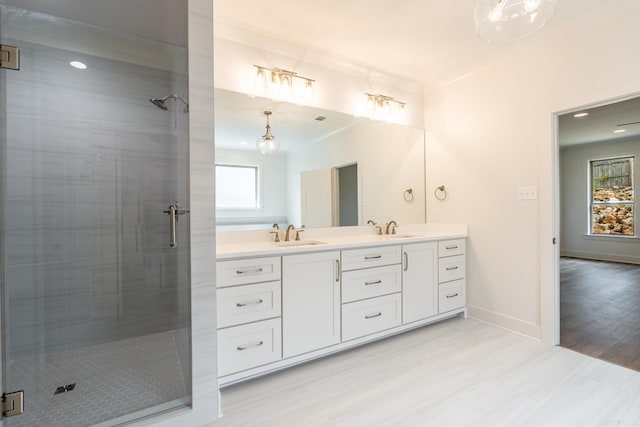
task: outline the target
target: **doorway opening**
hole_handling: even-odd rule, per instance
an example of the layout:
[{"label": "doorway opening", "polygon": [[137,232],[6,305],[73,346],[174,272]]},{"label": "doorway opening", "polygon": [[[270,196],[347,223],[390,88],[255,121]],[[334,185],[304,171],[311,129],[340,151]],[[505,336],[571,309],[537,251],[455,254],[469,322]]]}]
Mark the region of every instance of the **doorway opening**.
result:
[{"label": "doorway opening", "polygon": [[640,236],[637,225],[640,219],[636,199],[639,172],[640,150],[640,96],[603,104],[588,106],[558,115],[558,144],[559,220],[560,244],[556,294],[558,311],[556,328],[559,345],[587,355],[640,371],[640,333],[637,328],[640,318],[637,308],[640,304]]}]

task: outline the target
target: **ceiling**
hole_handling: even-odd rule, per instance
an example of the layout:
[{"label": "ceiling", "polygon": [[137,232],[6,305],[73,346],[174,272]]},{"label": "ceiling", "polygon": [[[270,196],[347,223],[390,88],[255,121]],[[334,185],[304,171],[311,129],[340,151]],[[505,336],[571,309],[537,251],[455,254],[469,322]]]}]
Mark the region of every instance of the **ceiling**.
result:
[{"label": "ceiling", "polygon": [[[327,53],[339,58],[346,58],[376,70],[421,83],[427,90],[470,73],[489,57],[522,41],[499,44],[487,44],[476,36],[473,15],[475,0],[452,0],[446,1],[408,0],[394,1],[372,0],[235,0],[214,2],[214,18],[218,21],[261,34],[321,53]],[[559,0],[556,15],[544,31],[571,21],[586,12],[616,0]]]},{"label": "ceiling", "polygon": [[[640,97],[598,107],[584,109],[559,116],[559,146],[567,146],[579,144],[626,139],[633,137],[640,137]],[[583,117],[574,117],[575,113],[590,113]],[[626,130],[617,134],[612,131],[622,129]]]},{"label": "ceiling", "polygon": [[187,46],[187,13],[186,2],[182,0],[49,0],[0,0],[0,4],[4,3],[24,9],[67,19],[111,30],[180,46]]},{"label": "ceiling", "polygon": [[[215,131],[216,147],[240,150],[255,150],[257,141],[266,131],[266,118],[263,111],[272,111],[270,122],[272,133],[280,144],[281,151],[287,152],[294,151],[321,140],[337,132],[355,125],[364,119],[359,119],[351,115],[283,102],[277,102],[270,99],[255,97],[251,98],[244,94],[216,88],[214,99],[216,112]],[[324,121],[315,120],[320,116],[325,117]]]}]

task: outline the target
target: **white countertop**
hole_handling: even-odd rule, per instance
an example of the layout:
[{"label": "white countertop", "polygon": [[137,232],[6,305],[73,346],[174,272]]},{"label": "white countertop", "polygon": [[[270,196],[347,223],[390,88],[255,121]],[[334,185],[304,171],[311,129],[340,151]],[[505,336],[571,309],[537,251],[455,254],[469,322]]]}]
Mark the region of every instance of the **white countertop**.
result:
[{"label": "white countertop", "polygon": [[[400,224],[396,230],[396,235],[377,235],[374,227],[370,226],[322,228],[312,229],[304,229],[300,241],[275,243],[273,234],[268,233],[273,230],[249,231],[236,231],[218,232],[216,240],[216,256],[218,260],[237,258],[264,256],[277,256],[287,254],[313,252],[344,249],[423,242],[428,241],[468,237],[468,228],[466,224],[426,223],[428,224]],[[289,246],[285,245],[297,243],[303,244]],[[304,244],[313,241],[319,244]],[[284,230],[280,230],[281,238],[284,234]]]}]

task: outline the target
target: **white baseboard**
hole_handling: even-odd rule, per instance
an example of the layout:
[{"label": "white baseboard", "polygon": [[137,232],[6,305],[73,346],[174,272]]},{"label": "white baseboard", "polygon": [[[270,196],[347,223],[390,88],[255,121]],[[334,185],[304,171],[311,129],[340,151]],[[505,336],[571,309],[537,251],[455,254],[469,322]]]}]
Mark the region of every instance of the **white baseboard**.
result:
[{"label": "white baseboard", "polygon": [[536,340],[540,342],[541,332],[540,325],[529,322],[506,315],[481,308],[476,306],[468,305],[467,310],[468,317],[472,318],[481,322]]},{"label": "white baseboard", "polygon": [[636,264],[640,264],[640,256],[629,256],[617,254],[612,254],[595,252],[562,250],[561,252],[561,256],[566,257],[581,258],[585,259],[605,261],[625,263]]}]

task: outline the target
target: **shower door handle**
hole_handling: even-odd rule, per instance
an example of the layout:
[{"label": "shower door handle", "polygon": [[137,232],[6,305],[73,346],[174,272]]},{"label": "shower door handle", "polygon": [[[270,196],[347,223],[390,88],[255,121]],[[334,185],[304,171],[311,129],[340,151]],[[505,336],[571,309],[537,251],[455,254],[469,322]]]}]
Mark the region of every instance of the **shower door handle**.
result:
[{"label": "shower door handle", "polygon": [[180,209],[178,203],[170,205],[168,209],[163,212],[170,215],[169,227],[170,239],[169,246],[173,248],[177,247],[176,228],[176,224],[179,216],[184,214],[189,213],[189,210],[184,209]]}]

